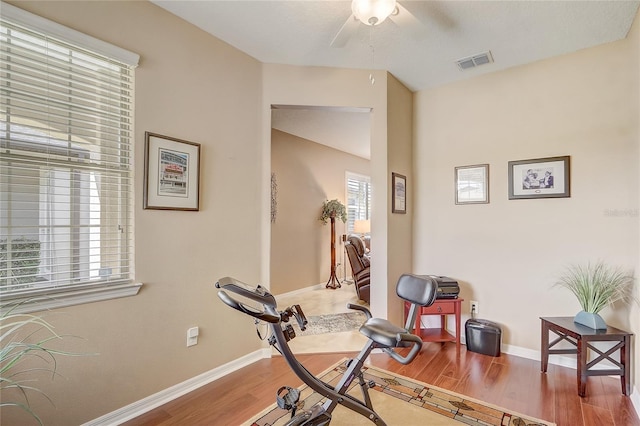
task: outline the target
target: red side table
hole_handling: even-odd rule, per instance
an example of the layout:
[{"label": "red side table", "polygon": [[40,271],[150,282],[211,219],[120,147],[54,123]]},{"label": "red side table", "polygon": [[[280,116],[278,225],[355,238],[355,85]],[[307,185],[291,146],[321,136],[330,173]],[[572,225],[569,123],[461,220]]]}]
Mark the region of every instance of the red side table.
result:
[{"label": "red side table", "polygon": [[[458,350],[460,347],[461,315],[461,303],[465,300],[460,298],[453,299],[437,299],[431,306],[425,307],[421,307],[418,311],[416,317],[415,334],[421,337],[424,342],[455,342]],[[441,323],[440,328],[421,328],[421,315],[439,315],[441,319]],[[455,315],[455,335],[453,335],[446,330],[446,315]],[[405,319],[411,304],[405,302]]]}]

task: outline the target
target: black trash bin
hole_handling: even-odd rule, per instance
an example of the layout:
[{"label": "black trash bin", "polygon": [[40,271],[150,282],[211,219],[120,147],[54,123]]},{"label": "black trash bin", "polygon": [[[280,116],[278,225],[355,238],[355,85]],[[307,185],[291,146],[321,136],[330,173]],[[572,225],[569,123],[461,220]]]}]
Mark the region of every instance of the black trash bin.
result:
[{"label": "black trash bin", "polygon": [[465,324],[465,331],[467,350],[496,357],[500,356],[501,348],[501,329],[499,325],[491,321],[480,319],[468,319]]}]

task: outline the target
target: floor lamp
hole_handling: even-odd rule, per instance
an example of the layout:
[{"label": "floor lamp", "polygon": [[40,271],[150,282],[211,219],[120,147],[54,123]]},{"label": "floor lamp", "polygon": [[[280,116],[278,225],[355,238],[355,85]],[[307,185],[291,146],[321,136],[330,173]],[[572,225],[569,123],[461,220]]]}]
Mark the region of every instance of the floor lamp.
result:
[{"label": "floor lamp", "polygon": [[346,272],[348,259],[347,258],[348,256],[346,248],[347,235],[346,234],[342,234],[343,252],[343,282],[350,284],[353,283],[353,280],[348,280],[347,278],[347,274]]}]

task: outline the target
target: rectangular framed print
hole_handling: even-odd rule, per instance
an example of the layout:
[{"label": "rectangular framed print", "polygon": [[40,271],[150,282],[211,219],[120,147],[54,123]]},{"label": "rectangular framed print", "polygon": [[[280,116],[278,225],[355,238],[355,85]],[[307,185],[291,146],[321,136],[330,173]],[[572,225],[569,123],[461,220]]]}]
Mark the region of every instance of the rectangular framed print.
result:
[{"label": "rectangular framed print", "polygon": [[144,198],[144,209],[199,211],[200,144],[161,135],[145,131],[145,147]]},{"label": "rectangular framed print", "polygon": [[551,157],[527,160],[511,161],[508,164],[508,177],[509,199],[559,198],[566,197],[570,197],[570,156],[559,156],[557,157]]},{"label": "rectangular framed print", "polygon": [[478,204],[489,203],[489,164],[476,165],[455,167],[455,204]]},{"label": "rectangular framed print", "polygon": [[399,213],[406,214],[406,176],[401,175],[397,173],[393,172],[392,175],[392,213]]}]

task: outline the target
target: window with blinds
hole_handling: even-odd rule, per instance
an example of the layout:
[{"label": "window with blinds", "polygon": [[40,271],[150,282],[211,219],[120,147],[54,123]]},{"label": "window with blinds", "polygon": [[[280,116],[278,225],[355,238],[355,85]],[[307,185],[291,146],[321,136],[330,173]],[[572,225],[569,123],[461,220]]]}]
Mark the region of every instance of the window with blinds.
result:
[{"label": "window with blinds", "polygon": [[354,220],[361,220],[370,219],[371,197],[371,188],[370,177],[347,172],[346,176],[347,198],[347,232],[354,232]]},{"label": "window with blinds", "polygon": [[[11,7],[10,12],[17,12],[14,19],[4,2],[0,26],[0,290],[3,300],[32,300],[39,297],[55,298],[67,291],[79,292],[131,283],[133,278],[132,199],[133,75],[134,64],[97,52],[89,47],[69,42],[64,38],[74,39],[74,32],[42,19]],[[52,28],[63,37],[52,36],[46,30]],[[24,24],[26,15],[35,25]],[[82,35],[80,39],[85,42],[89,37]]]}]

